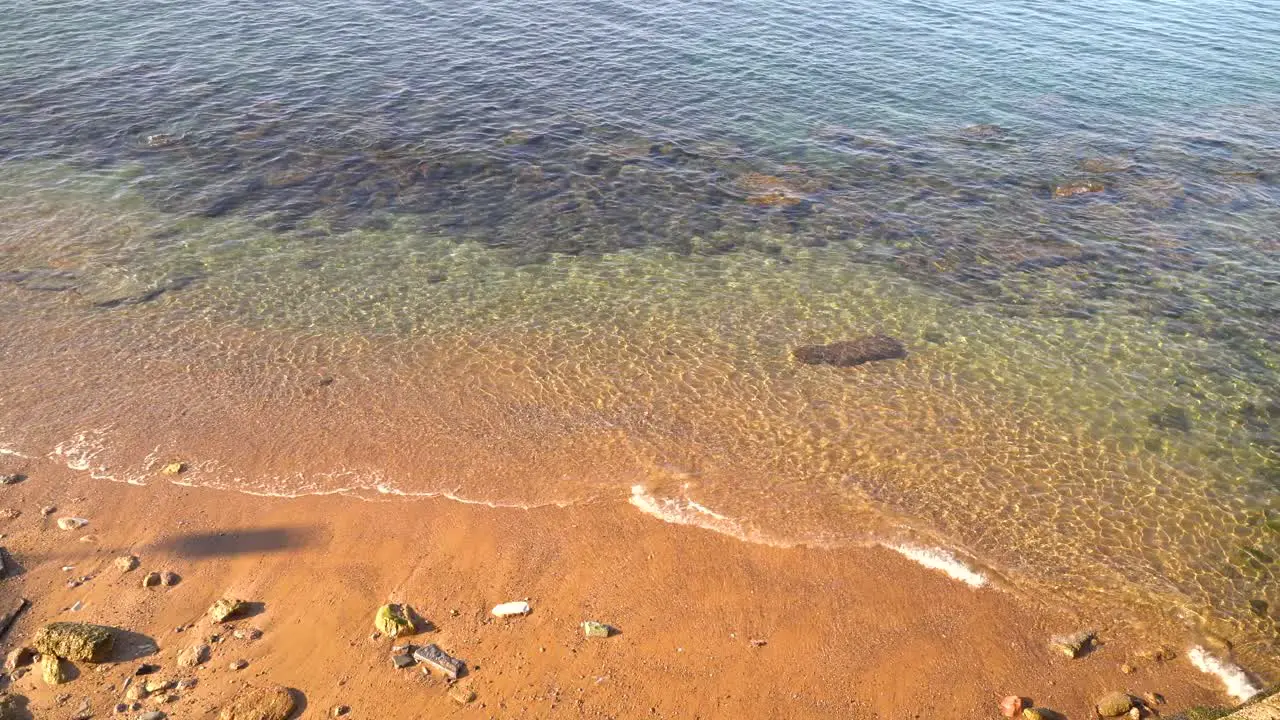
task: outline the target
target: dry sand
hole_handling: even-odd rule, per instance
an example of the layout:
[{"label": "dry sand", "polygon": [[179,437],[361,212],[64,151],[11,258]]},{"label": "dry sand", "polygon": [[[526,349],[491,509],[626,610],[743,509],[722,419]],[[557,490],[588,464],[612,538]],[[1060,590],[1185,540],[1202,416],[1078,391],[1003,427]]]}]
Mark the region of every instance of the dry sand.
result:
[{"label": "dry sand", "polygon": [[[46,621],[77,620],[116,626],[153,638],[160,651],[140,660],[79,668],[80,677],[58,688],[45,687],[36,670],[13,682],[9,691],[27,696],[35,718],[69,718],[87,697],[97,718],[111,716],[123,681],[141,661],[160,664],[162,677],[197,677],[200,683],[163,708],[173,718],[212,718],[242,685],[275,683],[297,689],[305,699],[304,717],[326,717],[335,704],[350,705],[352,718],[964,718],[997,717],[1000,697],[1018,693],[1071,718],[1092,718],[1091,701],[1106,691],[1159,692],[1167,698],[1164,714],[1192,705],[1228,703],[1215,679],[1193,670],[1182,651],[1169,663],[1140,663],[1132,675],[1120,668],[1142,648],[1127,627],[1101,627],[1103,647],[1075,661],[1048,652],[1047,637],[1088,625],[1090,618],[1061,616],[991,587],[975,590],[881,548],[825,550],[756,546],[693,527],[668,526],[622,503],[525,510],[469,506],[442,499],[366,501],[345,497],[269,498],[155,482],[143,487],[93,480],[43,461],[31,461],[24,483],[0,488],[0,507],[22,510],[20,518],[0,522],[4,545],[19,568],[0,583],[0,600],[29,597],[33,604],[0,644],[6,651],[27,639]],[[393,670],[388,639],[371,640],[373,613],[382,602],[406,602],[435,627],[408,641],[436,644],[468,663],[475,702],[461,707],[448,697],[446,682],[415,669]],[[220,627],[211,626],[204,611],[222,595],[260,603],[253,616]],[[210,662],[189,672],[175,666],[177,652],[217,632]],[[528,599],[533,614],[503,621],[489,617],[494,604],[515,599]],[[142,576],[152,570],[177,572],[183,579],[174,588],[141,588]],[[585,639],[579,625],[587,618],[609,623],[621,631],[609,639]],[[111,561],[128,552],[141,557],[141,568],[123,575]],[[56,518],[87,517],[91,524],[77,532],[57,529]],[[231,627],[262,629],[257,641],[233,638]],[[92,574],[80,587],[67,588],[67,580]],[[237,672],[228,666],[241,658],[250,664]],[[59,507],[51,517],[41,517],[46,504]]]}]

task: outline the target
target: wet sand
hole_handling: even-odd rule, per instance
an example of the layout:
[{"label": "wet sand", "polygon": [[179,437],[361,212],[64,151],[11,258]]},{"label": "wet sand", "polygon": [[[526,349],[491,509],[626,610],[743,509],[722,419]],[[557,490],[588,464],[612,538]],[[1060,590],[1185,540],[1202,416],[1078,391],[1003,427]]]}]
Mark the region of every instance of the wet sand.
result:
[{"label": "wet sand", "polygon": [[[22,595],[34,603],[1,643],[6,651],[52,620],[89,620],[153,637],[160,649],[153,657],[97,667],[81,665],[79,678],[57,689],[44,686],[37,671],[15,681],[9,691],[28,697],[35,717],[70,716],[85,697],[100,718],[121,700],[121,684],[141,660],[161,665],[160,677],[196,677],[201,682],[163,710],[175,718],[212,718],[243,684],[281,684],[301,691],[307,717],[325,716],[335,704],[350,705],[352,718],[478,717],[741,718],[996,718],[1001,696],[1018,693],[1071,718],[1092,718],[1091,701],[1108,690],[1164,694],[1163,715],[1196,704],[1229,704],[1216,679],[1195,671],[1178,645],[1176,659],[1160,664],[1132,660],[1152,643],[1131,626],[1099,626],[1104,645],[1086,657],[1072,661],[1048,651],[1046,638],[1099,621],[1034,607],[1024,599],[991,587],[976,590],[879,547],[826,550],[757,546],[700,529],[664,524],[621,502],[527,510],[470,506],[443,499],[358,500],[347,497],[264,498],[155,480],[147,488],[90,479],[48,461],[3,459],[30,476],[24,483],[0,488],[0,507],[22,510],[19,518],[0,522],[1,542],[20,569],[0,584],[5,604]],[[435,627],[408,642],[434,643],[467,662],[476,701],[462,708],[453,702],[442,679],[391,667],[389,639],[371,640],[373,613],[384,602],[406,602]],[[263,638],[250,642],[210,626],[204,611],[222,595],[262,604],[254,615],[230,625],[263,629]],[[176,653],[215,632],[222,635],[208,663],[191,672],[176,667]],[[528,598],[533,614],[507,621],[488,616],[495,603]],[[611,624],[621,632],[607,639],[585,639],[578,624],[589,618]],[[182,582],[171,588],[141,588],[145,572],[176,571]],[[129,552],[141,557],[141,568],[122,575],[111,560]],[[68,515],[91,520],[82,531],[60,531],[55,520]],[[80,587],[66,588],[69,577],[95,576]],[[51,710],[62,692],[72,696],[60,710]],[[250,662],[242,671],[228,669],[237,658]],[[51,517],[40,516],[45,504],[59,507]],[[1121,673],[1126,660],[1138,666],[1134,674]]]}]

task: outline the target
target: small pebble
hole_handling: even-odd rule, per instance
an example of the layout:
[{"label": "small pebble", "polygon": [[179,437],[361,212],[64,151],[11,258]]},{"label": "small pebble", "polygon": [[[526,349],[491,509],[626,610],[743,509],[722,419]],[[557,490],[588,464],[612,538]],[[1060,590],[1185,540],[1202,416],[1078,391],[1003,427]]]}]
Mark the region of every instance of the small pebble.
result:
[{"label": "small pebble", "polygon": [[120,572],[125,573],[129,572],[137,568],[140,562],[138,557],[134,555],[127,555],[118,557],[114,560],[114,564]]},{"label": "small pebble", "polygon": [[241,659],[237,659],[229,664],[229,668],[234,671],[238,671],[248,667],[249,664],[247,660]]},{"label": "small pebble", "polygon": [[346,715],[350,712],[350,707],[345,705],[339,705],[334,707],[331,714],[335,717],[340,717]]},{"label": "small pebble", "polygon": [[142,587],[146,588],[149,587],[160,586],[162,579],[160,573],[152,571],[146,574],[142,580]]},{"label": "small pebble", "polygon": [[177,585],[181,580],[180,576],[175,573],[167,571],[162,574],[161,579],[162,586],[171,587]]},{"label": "small pebble", "polygon": [[57,507],[50,505],[42,508],[41,512],[42,516],[48,517],[57,511]]},{"label": "small pebble", "polygon": [[87,519],[75,517],[64,517],[57,520],[57,525],[60,529],[69,531],[80,529],[90,523]]},{"label": "small pebble", "polygon": [[1122,673],[1127,675],[1135,673],[1137,668],[1127,663],[1121,665],[1120,669]]}]

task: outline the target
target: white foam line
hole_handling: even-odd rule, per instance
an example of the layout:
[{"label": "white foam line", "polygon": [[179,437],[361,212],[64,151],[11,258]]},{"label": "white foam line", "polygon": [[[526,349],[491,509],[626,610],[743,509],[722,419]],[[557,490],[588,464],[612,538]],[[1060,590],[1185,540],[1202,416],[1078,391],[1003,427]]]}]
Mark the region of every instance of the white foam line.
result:
[{"label": "white foam line", "polygon": [[893,550],[927,568],[943,572],[951,578],[975,588],[983,587],[989,582],[986,576],[970,567],[945,549],[903,544],[887,544],[883,547]]},{"label": "white foam line", "polygon": [[1241,702],[1247,701],[1255,695],[1261,692],[1261,688],[1254,683],[1243,669],[1232,663],[1214,656],[1204,648],[1198,645],[1191,648],[1188,654],[1188,658],[1193,665],[1202,672],[1215,676],[1223,683],[1229,695]]},{"label": "white foam line", "polygon": [[0,455],[8,455],[26,459],[30,459],[30,456],[8,447],[0,446]]},{"label": "white foam line", "polygon": [[629,503],[644,513],[670,524],[693,526],[708,530],[747,542],[777,547],[793,547],[795,543],[788,543],[767,537],[743,526],[740,522],[712,510],[687,497],[674,498],[654,496],[643,485],[636,485],[631,488]]}]

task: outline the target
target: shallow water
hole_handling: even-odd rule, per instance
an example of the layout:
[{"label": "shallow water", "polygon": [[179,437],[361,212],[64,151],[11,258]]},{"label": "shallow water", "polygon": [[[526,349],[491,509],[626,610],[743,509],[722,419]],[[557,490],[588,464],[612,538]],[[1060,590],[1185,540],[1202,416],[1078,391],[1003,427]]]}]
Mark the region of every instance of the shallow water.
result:
[{"label": "shallow water", "polygon": [[[1245,666],[1274,674],[1280,605],[1280,260],[1280,12],[1242,3],[1110,3],[1078,9],[1015,2],[630,4],[626,3],[313,3],[305,8],[204,3],[12,3],[0,25],[0,357],[5,367],[0,446],[123,481],[150,482],[169,458],[192,464],[179,481],[270,494],[340,492],[372,500],[426,493],[498,505],[629,501],[644,511],[761,543],[835,545],[870,542],[946,545],[1003,587],[1049,603],[1086,602],[1127,619],[1158,619],[1232,640]],[[844,369],[796,364],[791,348],[875,332],[902,339],[908,358]]]}]

